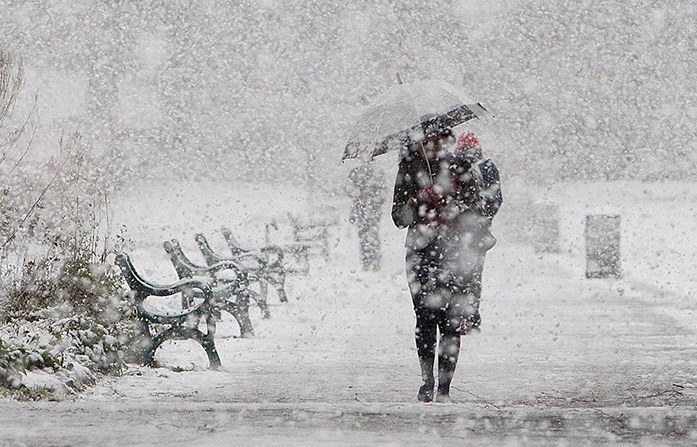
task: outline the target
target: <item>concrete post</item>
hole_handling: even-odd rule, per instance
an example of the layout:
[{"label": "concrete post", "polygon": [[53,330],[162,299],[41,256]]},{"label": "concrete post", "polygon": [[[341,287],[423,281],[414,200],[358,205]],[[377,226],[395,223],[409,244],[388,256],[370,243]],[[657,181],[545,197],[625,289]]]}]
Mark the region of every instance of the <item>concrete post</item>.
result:
[{"label": "concrete post", "polygon": [[586,242],[586,278],[607,278],[609,277],[618,278],[622,275],[621,268],[620,245],[620,225],[621,219],[619,215],[587,215],[585,232]]}]

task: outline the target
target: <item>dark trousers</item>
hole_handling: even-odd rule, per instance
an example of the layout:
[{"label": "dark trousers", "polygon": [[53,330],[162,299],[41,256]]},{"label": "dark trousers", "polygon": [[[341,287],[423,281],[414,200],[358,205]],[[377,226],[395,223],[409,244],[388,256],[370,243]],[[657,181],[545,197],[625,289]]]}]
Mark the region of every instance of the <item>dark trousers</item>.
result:
[{"label": "dark trousers", "polygon": [[459,356],[460,346],[460,330],[462,325],[479,319],[479,304],[481,296],[481,280],[484,261],[484,253],[473,253],[455,267],[444,260],[444,251],[435,243],[421,250],[408,249],[406,259],[408,279],[416,317],[415,340],[424,384],[434,384],[433,372],[437,347],[438,361],[438,391],[442,394],[448,394]]}]

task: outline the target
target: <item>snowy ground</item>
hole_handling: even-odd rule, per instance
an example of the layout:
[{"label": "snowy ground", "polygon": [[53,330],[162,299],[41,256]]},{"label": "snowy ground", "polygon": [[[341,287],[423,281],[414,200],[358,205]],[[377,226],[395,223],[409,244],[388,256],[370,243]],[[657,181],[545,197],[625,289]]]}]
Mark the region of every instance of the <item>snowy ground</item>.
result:
[{"label": "snowy ground", "polygon": [[[31,403],[0,401],[0,444],[7,445],[252,445],[412,445],[433,444],[522,445],[676,445],[697,443],[697,359],[695,303],[691,294],[696,264],[691,248],[695,227],[694,186],[615,184],[532,190],[511,184],[497,224],[498,246],[489,254],[485,276],[482,334],[466,337],[452,392],[453,404],[419,404],[414,400],[420,380],[413,339],[413,316],[403,269],[403,233],[388,224],[386,208],[382,231],[385,253],[382,273],[365,273],[358,268],[356,237],[345,220],[347,204],[340,200],[333,203],[340,220],[332,235],[332,258],[326,262],[316,259],[308,276],[294,275],[288,282],[289,303],[281,305],[272,293],[272,318],[264,321],[256,308],[251,311],[257,338],[237,339],[238,329],[229,316],[219,326],[217,344],[224,367],[219,371],[207,370],[204,352],[192,342],[167,343],[156,355],[163,368],[131,367],[123,377],[107,379],[74,401]],[[200,185],[184,188],[148,187],[138,206],[116,201],[117,222],[128,225],[128,235],[134,240],[133,261],[145,276],[162,283],[175,280],[174,272],[160,245],[167,238],[178,237],[191,257],[199,260],[192,234],[203,230],[216,251],[225,252],[218,228],[225,223],[238,233],[239,239],[261,244],[269,215],[282,220],[285,212],[301,212],[309,206],[303,193],[282,187],[274,193],[264,189]],[[583,217],[587,212],[610,212],[622,214],[624,278],[617,280],[588,280],[584,278]],[[539,256],[519,235],[521,207],[526,198],[521,190],[561,205],[562,250],[559,254]],[[200,191],[217,191],[204,199]]]}]

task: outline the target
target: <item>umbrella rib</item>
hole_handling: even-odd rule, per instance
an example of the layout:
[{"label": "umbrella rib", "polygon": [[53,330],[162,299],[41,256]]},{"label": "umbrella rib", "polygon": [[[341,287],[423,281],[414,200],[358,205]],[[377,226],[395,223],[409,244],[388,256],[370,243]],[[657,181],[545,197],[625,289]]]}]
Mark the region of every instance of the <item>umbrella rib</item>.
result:
[{"label": "umbrella rib", "polygon": [[[372,157],[397,149],[403,149],[406,143],[418,152],[417,143],[420,147],[425,158],[424,139],[432,135],[433,130],[444,127],[454,127],[474,118],[480,118],[482,114],[491,114],[482,105],[473,101],[454,86],[443,80],[429,80],[396,85],[377,98],[355,123],[348,139],[342,159],[357,157],[365,150]],[[432,163],[426,158],[426,165],[432,181],[434,173]]]},{"label": "umbrella rib", "polygon": [[[434,184],[433,173],[430,162],[429,162],[423,143],[423,138],[418,142],[424,157],[429,175],[429,179],[432,185]],[[417,115],[417,121],[420,123],[416,126],[421,126],[420,120],[421,122],[421,114],[420,114],[412,93],[411,86],[408,84],[400,84],[406,88],[410,99],[413,106],[416,111]]]}]

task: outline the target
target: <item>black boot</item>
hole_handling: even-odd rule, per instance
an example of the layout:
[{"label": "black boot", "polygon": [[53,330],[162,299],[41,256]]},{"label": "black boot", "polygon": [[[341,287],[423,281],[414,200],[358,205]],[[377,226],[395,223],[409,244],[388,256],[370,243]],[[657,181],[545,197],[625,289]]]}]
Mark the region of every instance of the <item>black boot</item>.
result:
[{"label": "black boot", "polygon": [[434,393],[434,386],[435,384],[433,378],[429,382],[425,382],[419,389],[417,397],[418,401],[423,402],[429,402],[433,401]]},{"label": "black boot", "polygon": [[418,401],[423,402],[429,402],[433,401],[435,381],[433,371],[434,363],[435,359],[434,356],[425,356],[419,359],[423,384],[419,389],[417,397]]},{"label": "black boot", "polygon": [[444,371],[440,366],[440,359],[439,361],[439,377],[436,398],[435,397],[436,402],[443,403],[448,403],[451,401],[450,396],[450,386],[452,379],[454,370],[452,371]]},{"label": "black boot", "polygon": [[439,349],[438,372],[438,385],[436,398],[436,402],[447,403],[451,402],[450,395],[450,387],[454,374],[459,355],[460,343],[460,339],[459,335],[446,335],[441,337]]},{"label": "black boot", "polygon": [[449,384],[442,386],[439,383],[437,394],[435,398],[435,401],[439,403],[451,403],[452,401],[449,394],[449,388],[450,388]]}]

